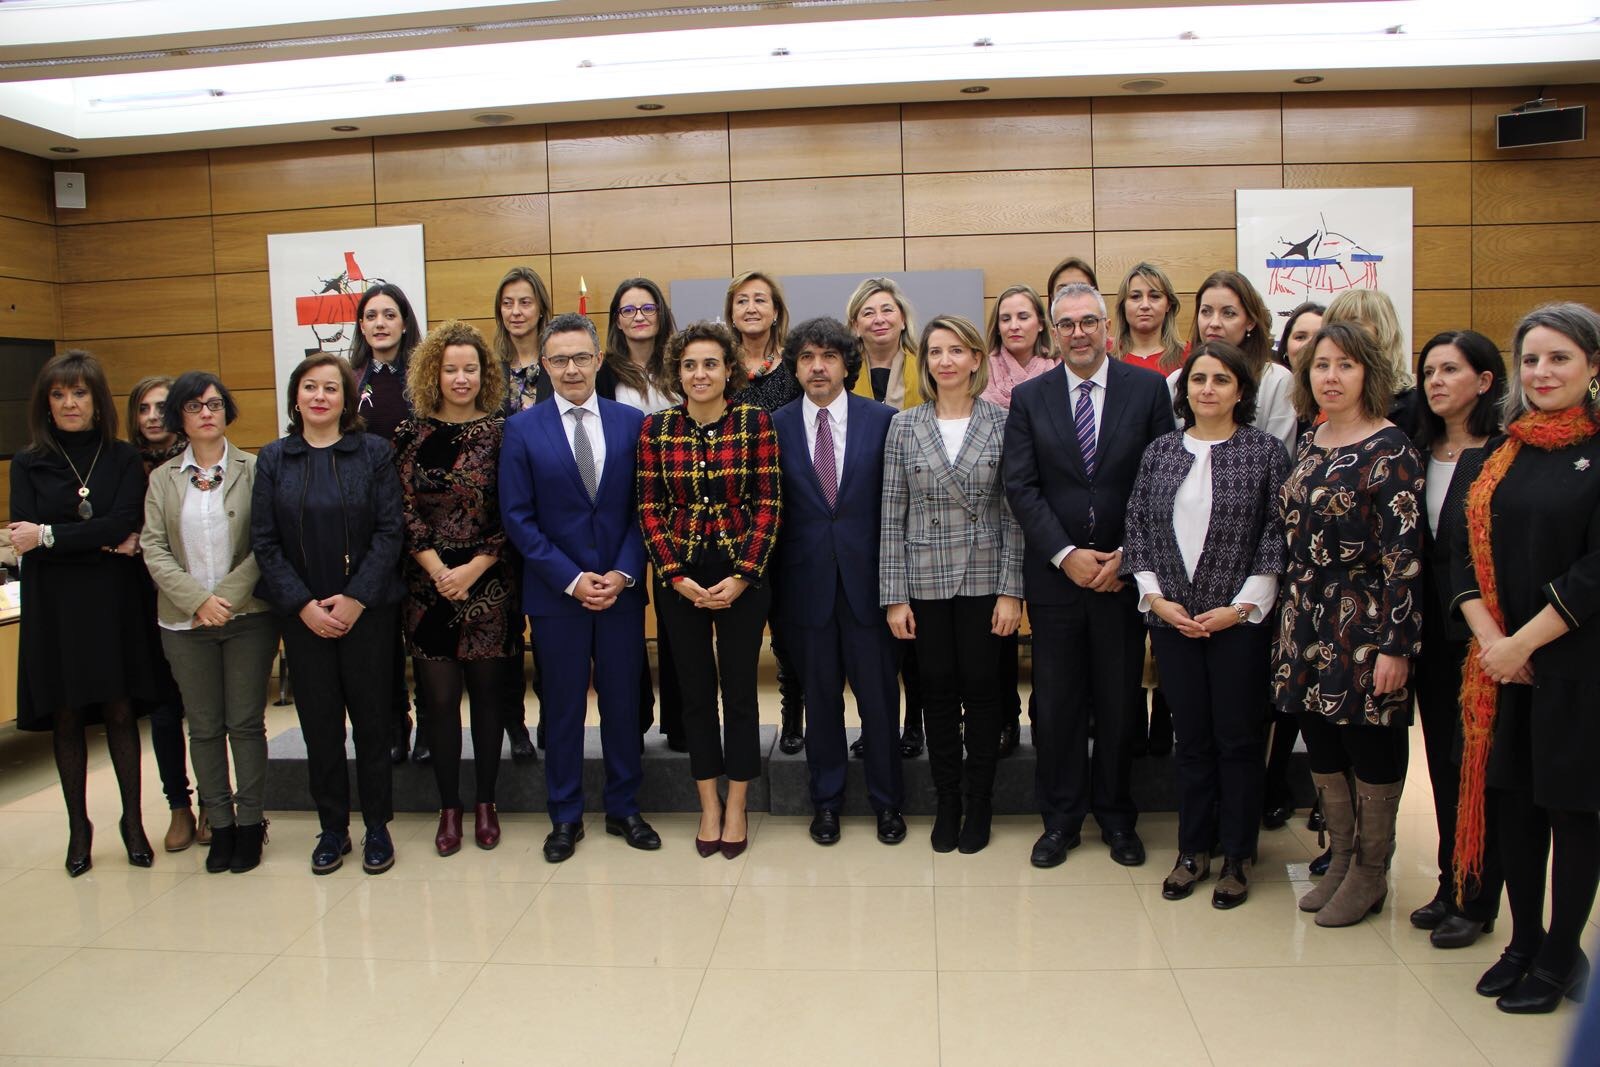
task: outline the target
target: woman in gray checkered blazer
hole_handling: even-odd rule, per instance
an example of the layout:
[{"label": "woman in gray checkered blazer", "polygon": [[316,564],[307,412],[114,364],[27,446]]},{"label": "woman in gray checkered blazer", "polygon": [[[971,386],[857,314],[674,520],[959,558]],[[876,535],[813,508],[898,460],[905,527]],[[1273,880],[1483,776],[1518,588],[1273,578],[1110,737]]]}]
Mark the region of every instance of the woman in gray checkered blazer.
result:
[{"label": "woman in gray checkered blazer", "polygon": [[925,706],[927,751],[938,801],[931,839],[934,851],[974,853],[987,846],[1000,722],[999,641],[1017,629],[1021,614],[1023,541],[1021,529],[1010,513],[1003,490],[1001,457],[1006,411],[980,397],[988,381],[985,347],[977,327],[960,316],[939,316],[927,324],[921,336],[918,359],[922,394],[933,399],[895,415],[885,445],[880,538],[880,599],[895,637],[915,640]]}]

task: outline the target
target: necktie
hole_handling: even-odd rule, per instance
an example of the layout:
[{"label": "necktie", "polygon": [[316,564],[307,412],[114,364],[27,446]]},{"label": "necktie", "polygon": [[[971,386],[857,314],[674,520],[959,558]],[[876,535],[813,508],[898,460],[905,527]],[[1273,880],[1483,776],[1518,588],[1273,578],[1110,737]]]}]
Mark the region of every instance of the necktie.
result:
[{"label": "necktie", "polygon": [[588,413],[585,408],[575,407],[570,410],[575,422],[574,443],[574,455],[580,476],[592,502],[597,494],[597,478],[592,443],[584,425],[584,418]]},{"label": "necktie", "polygon": [[1086,473],[1091,480],[1094,478],[1096,458],[1096,438],[1092,397],[1092,383],[1084,382],[1078,386],[1078,397],[1075,410],[1075,418],[1077,438]]},{"label": "necktie", "polygon": [[824,407],[818,411],[813,461],[816,475],[824,497],[830,509],[835,508],[837,493],[837,478],[834,443],[831,431],[829,411]]}]

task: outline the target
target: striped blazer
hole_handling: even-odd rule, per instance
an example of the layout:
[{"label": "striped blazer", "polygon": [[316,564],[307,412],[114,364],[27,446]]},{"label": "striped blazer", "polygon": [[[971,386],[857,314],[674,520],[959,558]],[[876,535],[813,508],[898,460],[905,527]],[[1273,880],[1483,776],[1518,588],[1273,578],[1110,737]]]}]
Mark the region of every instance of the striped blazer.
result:
[{"label": "striped blazer", "polygon": [[909,599],[936,600],[958,596],[1023,595],[1023,535],[1006,502],[1002,470],[1002,450],[1007,412],[982,398],[975,399],[968,430],[954,464],[948,460],[932,400],[893,416],[885,446],[880,533],[879,605],[906,603]]}]

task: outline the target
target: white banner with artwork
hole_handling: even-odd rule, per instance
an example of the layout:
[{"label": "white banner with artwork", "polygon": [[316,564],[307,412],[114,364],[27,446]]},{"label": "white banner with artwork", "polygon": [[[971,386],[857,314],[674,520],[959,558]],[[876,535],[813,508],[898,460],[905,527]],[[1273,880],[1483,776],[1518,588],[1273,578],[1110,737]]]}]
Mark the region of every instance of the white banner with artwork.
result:
[{"label": "white banner with artwork", "polygon": [[1413,190],[1409,188],[1236,190],[1237,269],[1253,282],[1279,323],[1298,304],[1309,301],[1325,305],[1343,291],[1360,288],[1380,290],[1390,297],[1412,352],[1413,220]]},{"label": "white banner with artwork", "polygon": [[[279,397],[283,396],[290,374],[307,354],[321,350],[349,357],[356,329],[356,305],[367,288],[388,282],[403,289],[420,325],[427,324],[425,268],[422,225],[400,226],[275,235],[268,236],[269,271],[275,370]],[[278,410],[280,431],[287,431],[286,411]]]}]

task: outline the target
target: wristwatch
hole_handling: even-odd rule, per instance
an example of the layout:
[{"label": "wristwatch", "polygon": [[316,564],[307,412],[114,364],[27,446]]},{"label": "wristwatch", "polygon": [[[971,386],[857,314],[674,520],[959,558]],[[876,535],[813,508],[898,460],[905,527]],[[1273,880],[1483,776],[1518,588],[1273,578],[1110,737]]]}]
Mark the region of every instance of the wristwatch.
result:
[{"label": "wristwatch", "polygon": [[45,547],[50,548],[54,546],[55,540],[52,527],[49,525],[40,525],[39,532],[40,543]]},{"label": "wristwatch", "polygon": [[1250,611],[1243,603],[1233,605],[1234,609],[1237,612],[1239,624],[1247,623],[1249,619]]}]

